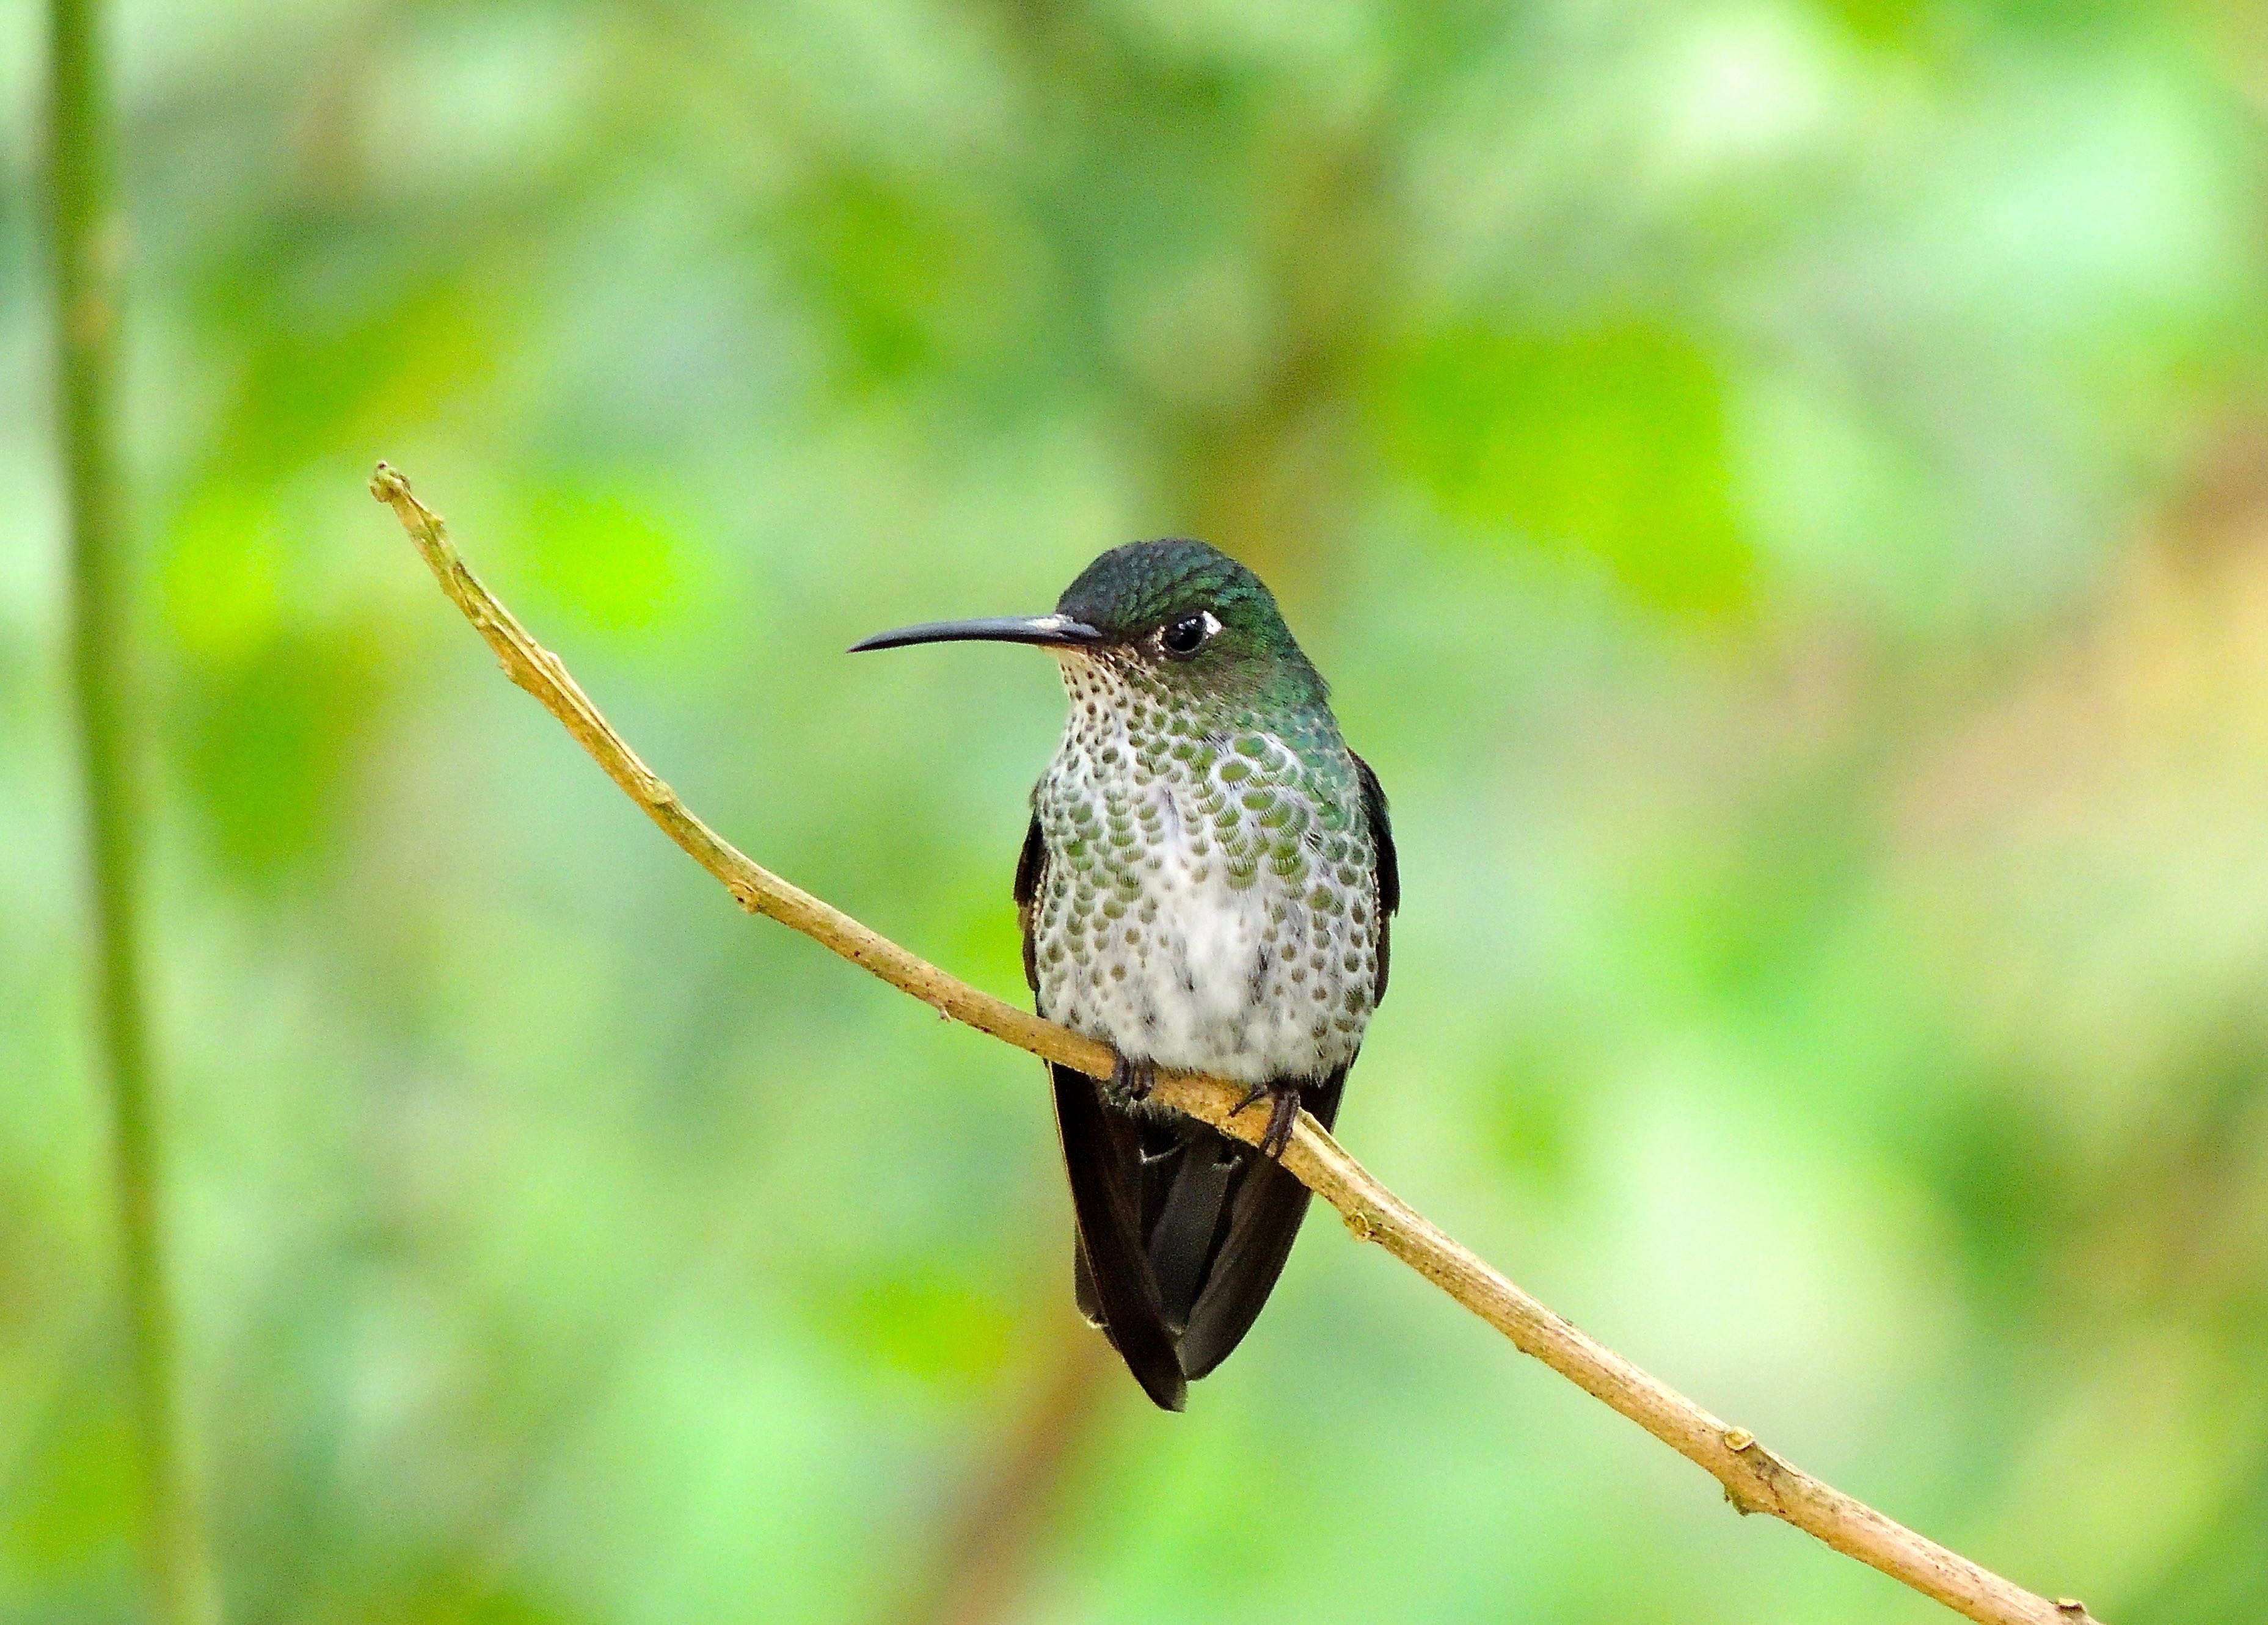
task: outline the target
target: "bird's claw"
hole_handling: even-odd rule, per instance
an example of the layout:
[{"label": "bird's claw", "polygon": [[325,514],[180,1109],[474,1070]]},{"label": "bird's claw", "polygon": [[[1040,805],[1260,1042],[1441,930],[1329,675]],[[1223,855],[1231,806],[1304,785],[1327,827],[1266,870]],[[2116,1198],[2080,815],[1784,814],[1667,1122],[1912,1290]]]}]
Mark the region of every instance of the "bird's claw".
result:
[{"label": "bird's claw", "polygon": [[1230,1114],[1233,1118],[1265,1097],[1270,1104],[1269,1121],[1256,1146],[1262,1154],[1272,1160],[1280,1160],[1292,1138],[1302,1109],[1301,1092],[1299,1084],[1270,1082],[1250,1086]]},{"label": "bird's claw", "polygon": [[1146,1100],[1155,1088],[1157,1070],[1154,1062],[1148,1060],[1130,1060],[1122,1053],[1114,1056],[1112,1075],[1108,1086],[1113,1096],[1129,1105],[1138,1105]]}]

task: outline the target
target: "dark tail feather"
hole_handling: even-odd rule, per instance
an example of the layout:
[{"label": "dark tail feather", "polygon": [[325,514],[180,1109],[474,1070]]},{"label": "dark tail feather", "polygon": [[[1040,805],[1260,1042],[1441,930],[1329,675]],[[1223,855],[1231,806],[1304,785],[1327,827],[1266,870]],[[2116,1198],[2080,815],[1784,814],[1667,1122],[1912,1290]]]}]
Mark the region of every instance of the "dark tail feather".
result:
[{"label": "dark tail feather", "polygon": [[1091,1327],[1107,1330],[1094,1284],[1092,1268],[1087,1260],[1085,1244],[1075,1222],[1073,1234],[1073,1278],[1075,1303],[1081,1315]]},{"label": "dark tail feather", "polygon": [[[1165,1125],[1145,1125],[1145,1139],[1152,1142],[1145,1170],[1165,1177],[1152,1180],[1144,1210],[1147,1255],[1158,1282],[1166,1322],[1177,1337],[1186,1327],[1212,1261],[1224,1207],[1243,1165],[1232,1154],[1230,1143],[1202,1123],[1182,1121]],[[1162,1151],[1154,1143],[1169,1135],[1173,1137]]]},{"label": "dark tail feather", "polygon": [[[1203,1377],[1220,1364],[1237,1346],[1260,1312],[1283,1268],[1307,1210],[1310,1192],[1286,1170],[1250,1146],[1204,1131],[1223,1149],[1241,1173],[1229,1198],[1226,1222],[1204,1269],[1201,1290],[1189,1310],[1178,1346],[1178,1364],[1189,1379]],[[1327,1128],[1334,1123],[1345,1074],[1344,1069],[1302,1092],[1304,1107]],[[1189,1155],[1202,1158],[1203,1148],[1191,1145]]]},{"label": "dark tail feather", "polygon": [[1164,1409],[1179,1411],[1185,1402],[1186,1385],[1163,1309],[1159,1283],[1143,1245],[1143,1160],[1140,1131],[1131,1118],[1104,1107],[1097,1082],[1069,1069],[1051,1066],[1059,1130],[1078,1227],[1078,1270],[1082,1309],[1100,1320],[1116,1350],[1152,1401]]}]

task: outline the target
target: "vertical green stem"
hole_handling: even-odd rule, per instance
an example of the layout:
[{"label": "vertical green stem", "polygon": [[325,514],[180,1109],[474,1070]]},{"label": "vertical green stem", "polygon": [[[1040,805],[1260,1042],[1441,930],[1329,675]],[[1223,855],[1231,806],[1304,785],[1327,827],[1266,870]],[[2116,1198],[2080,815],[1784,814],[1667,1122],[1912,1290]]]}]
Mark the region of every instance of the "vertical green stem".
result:
[{"label": "vertical green stem", "polygon": [[149,1046],[142,999],[142,953],[138,891],[139,797],[131,757],[131,673],[127,562],[113,442],[121,225],[115,211],[103,74],[99,0],[51,0],[48,153],[57,332],[57,379],[73,599],[71,676],[80,726],[96,961],[98,1060],[108,1084],[135,1413],[142,1467],[142,1532],[156,1618],[167,1625],[201,1625],[213,1613],[198,1522],[181,1451],[173,1390],[173,1332],[166,1294]]}]

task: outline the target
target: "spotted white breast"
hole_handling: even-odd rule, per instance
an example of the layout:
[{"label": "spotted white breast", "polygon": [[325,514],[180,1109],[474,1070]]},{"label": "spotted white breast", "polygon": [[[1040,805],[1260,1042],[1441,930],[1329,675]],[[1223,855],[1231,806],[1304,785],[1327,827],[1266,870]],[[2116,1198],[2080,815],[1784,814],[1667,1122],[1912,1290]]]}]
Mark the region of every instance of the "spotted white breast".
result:
[{"label": "spotted white breast", "polygon": [[1032,923],[1040,1008],[1051,1018],[1110,1043],[1127,1057],[1252,1082],[1320,1077],[1351,1062],[1372,1011],[1380,921],[1376,870],[1359,803],[1355,769],[1335,733],[1300,750],[1246,718],[1189,717],[1122,663],[1081,655],[1063,659],[1072,710],[1060,747],[1033,798],[1048,860]]}]

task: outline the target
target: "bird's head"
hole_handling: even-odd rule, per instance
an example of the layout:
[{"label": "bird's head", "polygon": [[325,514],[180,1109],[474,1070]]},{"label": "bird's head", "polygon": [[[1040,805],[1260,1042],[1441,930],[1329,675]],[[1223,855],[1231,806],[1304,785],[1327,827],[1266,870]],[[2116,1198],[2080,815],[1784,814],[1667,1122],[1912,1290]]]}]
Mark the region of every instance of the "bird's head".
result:
[{"label": "bird's head", "polygon": [[1069,586],[1050,614],[924,623],[876,635],[852,646],[852,652],[946,641],[1007,641],[1046,646],[1066,662],[1104,662],[1150,688],[1187,698],[1226,697],[1246,703],[1322,703],[1325,685],[1300,650],[1268,590],[1248,569],[1205,542],[1171,539],[1129,544],[1101,554]]}]

